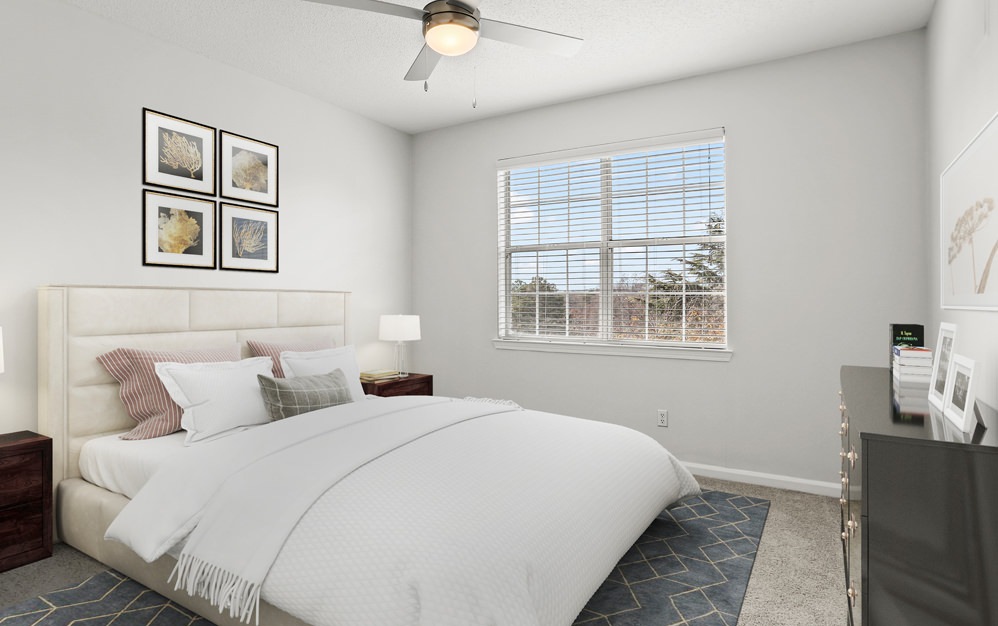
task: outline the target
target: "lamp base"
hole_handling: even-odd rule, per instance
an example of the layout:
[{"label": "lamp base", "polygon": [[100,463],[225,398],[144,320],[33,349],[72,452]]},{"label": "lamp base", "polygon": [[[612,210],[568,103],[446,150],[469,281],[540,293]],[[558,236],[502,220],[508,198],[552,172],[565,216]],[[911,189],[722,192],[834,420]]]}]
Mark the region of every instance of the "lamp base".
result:
[{"label": "lamp base", "polygon": [[398,373],[399,378],[407,377],[409,374],[406,369],[405,358],[405,349],[404,342],[398,341],[395,347],[395,368]]}]

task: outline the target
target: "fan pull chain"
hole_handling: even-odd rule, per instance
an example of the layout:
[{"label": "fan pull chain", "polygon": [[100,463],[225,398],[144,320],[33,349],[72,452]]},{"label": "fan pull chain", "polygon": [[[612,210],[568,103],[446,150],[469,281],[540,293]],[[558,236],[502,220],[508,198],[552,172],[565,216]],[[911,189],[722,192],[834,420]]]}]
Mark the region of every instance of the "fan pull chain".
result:
[{"label": "fan pull chain", "polygon": [[424,80],[424,92],[428,92],[428,81]]},{"label": "fan pull chain", "polygon": [[473,96],[472,105],[473,109],[477,109],[477,63],[474,67],[473,80]]}]

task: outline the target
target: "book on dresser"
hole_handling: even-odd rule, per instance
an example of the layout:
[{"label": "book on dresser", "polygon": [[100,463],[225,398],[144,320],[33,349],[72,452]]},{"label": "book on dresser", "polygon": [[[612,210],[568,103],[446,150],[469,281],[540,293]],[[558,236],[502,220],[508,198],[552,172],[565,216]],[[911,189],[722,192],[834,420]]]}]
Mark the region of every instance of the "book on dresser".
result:
[{"label": "book on dresser", "polygon": [[920,347],[925,345],[924,325],[919,324],[889,324],[890,335],[891,357],[894,355],[894,347],[898,346],[913,347]]},{"label": "book on dresser", "polygon": [[894,346],[891,371],[895,381],[903,383],[921,383],[928,385],[931,380],[932,375],[933,353],[931,349],[922,347]]}]

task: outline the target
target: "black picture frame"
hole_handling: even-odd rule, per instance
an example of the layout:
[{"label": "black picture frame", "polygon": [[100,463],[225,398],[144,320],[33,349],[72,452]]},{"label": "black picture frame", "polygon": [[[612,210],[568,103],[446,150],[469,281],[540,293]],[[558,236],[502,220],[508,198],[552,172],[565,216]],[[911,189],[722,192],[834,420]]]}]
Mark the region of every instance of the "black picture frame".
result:
[{"label": "black picture frame", "polygon": [[143,185],[174,189],[211,196],[216,196],[216,129],[212,127],[143,107]]},{"label": "black picture frame", "polygon": [[225,198],[275,207],[279,205],[279,146],[222,130],[219,136],[219,167],[220,195]]},{"label": "black picture frame", "polygon": [[213,270],[216,266],[215,244],[216,240],[216,201],[147,189],[143,191],[143,266],[163,266]]},{"label": "black picture frame", "polygon": [[219,245],[220,269],[227,270],[269,272],[275,273],[279,272],[279,212],[270,209],[220,202]]}]

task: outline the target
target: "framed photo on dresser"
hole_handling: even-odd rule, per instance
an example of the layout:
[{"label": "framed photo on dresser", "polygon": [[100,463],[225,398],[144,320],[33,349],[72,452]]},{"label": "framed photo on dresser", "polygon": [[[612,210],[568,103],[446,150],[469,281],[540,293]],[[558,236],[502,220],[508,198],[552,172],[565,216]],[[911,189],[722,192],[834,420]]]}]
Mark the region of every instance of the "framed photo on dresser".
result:
[{"label": "framed photo on dresser", "polygon": [[954,354],[947,377],[947,389],[945,396],[944,415],[959,428],[964,432],[972,432],[976,426],[974,377],[973,379],[975,361],[963,356]]},{"label": "framed photo on dresser", "polygon": [[944,408],[948,374],[950,370],[950,364],[953,354],[953,348],[955,340],[956,326],[949,323],[941,323],[934,355],[928,398],[929,402],[942,412]]}]

